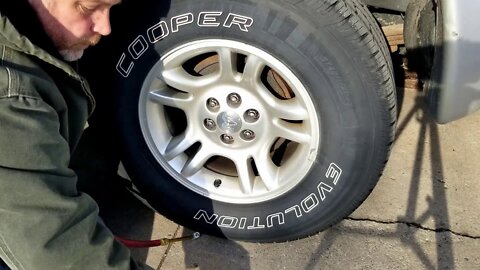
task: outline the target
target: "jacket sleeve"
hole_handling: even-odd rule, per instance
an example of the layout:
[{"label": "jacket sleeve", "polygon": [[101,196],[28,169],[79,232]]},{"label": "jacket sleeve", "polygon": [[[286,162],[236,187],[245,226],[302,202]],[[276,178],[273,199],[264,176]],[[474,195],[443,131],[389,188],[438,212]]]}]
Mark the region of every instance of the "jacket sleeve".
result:
[{"label": "jacket sleeve", "polygon": [[127,248],[116,242],[108,229],[97,222],[98,207],[91,197],[77,191],[76,184],[77,179],[75,173],[69,168],[70,152],[67,141],[60,135],[58,115],[50,106],[40,99],[32,97],[16,96],[0,98],[0,250],[0,256],[13,269],[49,269],[141,269],[145,268],[134,263]]}]

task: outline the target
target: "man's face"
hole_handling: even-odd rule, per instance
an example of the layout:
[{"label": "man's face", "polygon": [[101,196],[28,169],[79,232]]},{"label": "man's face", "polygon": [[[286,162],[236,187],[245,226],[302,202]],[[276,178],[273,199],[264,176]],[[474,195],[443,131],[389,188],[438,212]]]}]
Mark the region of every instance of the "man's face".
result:
[{"label": "man's face", "polygon": [[83,51],[88,47],[94,45],[99,41],[101,36],[109,35],[111,31],[109,16],[110,9],[113,5],[117,4],[122,0],[29,0],[36,11],[48,36],[49,36],[60,53],[66,61],[74,61],[79,59],[83,55]]}]

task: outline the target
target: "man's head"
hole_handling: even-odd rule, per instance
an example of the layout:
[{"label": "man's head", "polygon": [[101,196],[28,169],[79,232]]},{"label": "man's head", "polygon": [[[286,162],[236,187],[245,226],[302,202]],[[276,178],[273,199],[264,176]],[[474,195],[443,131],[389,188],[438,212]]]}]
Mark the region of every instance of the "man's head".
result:
[{"label": "man's head", "polygon": [[109,16],[110,8],[114,5],[118,4],[122,0],[28,0],[36,12],[47,34],[65,60],[70,61],[74,61],[80,58],[87,47],[94,45],[99,41],[101,36],[107,36],[111,31]]}]

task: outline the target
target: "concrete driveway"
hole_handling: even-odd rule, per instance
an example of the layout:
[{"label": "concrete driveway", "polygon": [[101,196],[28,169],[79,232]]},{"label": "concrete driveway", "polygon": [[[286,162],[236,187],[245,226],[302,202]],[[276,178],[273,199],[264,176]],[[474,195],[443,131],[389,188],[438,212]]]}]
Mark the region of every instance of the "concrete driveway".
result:
[{"label": "concrete driveway", "polygon": [[[286,243],[267,244],[245,243],[205,236],[197,240],[176,243],[169,246],[148,249],[131,249],[136,259],[147,262],[153,269],[389,269],[480,269],[480,138],[480,113],[443,126],[436,125],[425,112],[425,105],[416,90],[407,89],[404,94],[398,126],[397,137],[390,160],[380,181],[370,196],[352,215],[330,229],[308,238]],[[190,233],[185,229],[155,213],[133,198],[120,198],[103,214],[107,223],[116,234],[126,237],[146,239],[179,236]]]}]

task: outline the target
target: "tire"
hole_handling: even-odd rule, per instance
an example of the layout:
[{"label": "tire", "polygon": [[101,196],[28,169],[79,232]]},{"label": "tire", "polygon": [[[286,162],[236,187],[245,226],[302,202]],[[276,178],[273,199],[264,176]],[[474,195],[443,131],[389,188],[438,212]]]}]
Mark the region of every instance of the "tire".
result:
[{"label": "tire", "polygon": [[444,40],[443,17],[441,1],[436,2],[428,0],[422,0],[409,3],[407,7],[405,18],[404,37],[407,50],[408,65],[411,70],[415,70],[423,84],[423,90],[431,115],[438,117],[439,113],[439,96],[443,92],[439,87],[443,77],[443,65],[444,54],[443,56]]},{"label": "tire", "polygon": [[134,1],[126,2],[113,15],[113,31],[122,32],[108,39],[99,50],[108,66],[101,72],[104,81],[114,82],[112,96],[116,96],[117,118],[122,141],[123,162],[132,181],[152,207],[167,217],[189,228],[210,234],[240,240],[266,242],[298,239],[325,229],[348,215],[359,206],[375,186],[387,160],[395,129],[396,101],[391,61],[383,35],[367,9],[358,0],[280,1],[218,0],[178,0],[174,1],[146,1],[142,6]]},{"label": "tire", "polygon": [[435,54],[438,28],[437,23],[437,16],[439,15],[437,9],[437,4],[430,0],[420,0],[418,1],[412,1],[408,4],[407,9],[405,14],[404,33],[405,46],[407,50],[408,66],[413,70],[417,71],[419,77],[422,81],[426,81],[430,78]]}]

